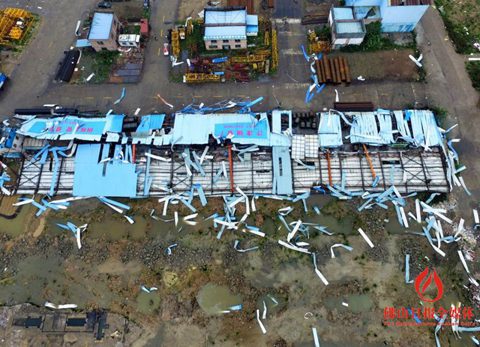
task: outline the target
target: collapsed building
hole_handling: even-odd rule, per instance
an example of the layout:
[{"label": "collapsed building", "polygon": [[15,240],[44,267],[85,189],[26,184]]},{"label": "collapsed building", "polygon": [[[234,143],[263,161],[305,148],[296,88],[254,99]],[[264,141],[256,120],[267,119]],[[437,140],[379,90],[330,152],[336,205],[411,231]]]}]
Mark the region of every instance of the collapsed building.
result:
[{"label": "collapsed building", "polygon": [[274,110],[270,112],[251,112],[223,113],[194,110],[190,108],[172,115],[153,114],[140,117],[112,114],[100,117],[85,117],[80,115],[18,116],[23,122],[17,126],[5,128],[0,154],[16,163],[16,176],[4,185],[13,193],[84,196],[102,196],[140,198],[189,192],[193,188],[202,189],[205,195],[218,196],[233,193],[237,187],[247,194],[292,195],[311,190],[324,192],[329,187],[341,187],[346,190],[380,192],[393,185],[403,194],[425,191],[446,193],[451,190],[449,162],[445,155],[442,130],[438,127],[433,112],[426,110],[393,111],[380,109],[369,112],[341,112],[332,110],[312,115],[315,129],[298,129],[294,124],[295,113],[289,110]]}]

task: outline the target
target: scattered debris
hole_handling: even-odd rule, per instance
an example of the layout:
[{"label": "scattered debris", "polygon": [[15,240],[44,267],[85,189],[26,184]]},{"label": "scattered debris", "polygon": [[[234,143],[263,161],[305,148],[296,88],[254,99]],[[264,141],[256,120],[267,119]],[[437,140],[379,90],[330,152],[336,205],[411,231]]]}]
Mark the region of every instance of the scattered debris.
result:
[{"label": "scattered debris", "polygon": [[49,308],[57,310],[60,309],[76,309],[78,306],[75,304],[63,304],[57,305],[47,301],[48,302],[45,302],[44,306]]},{"label": "scattered debris", "polygon": [[146,286],[142,285],[141,286],[141,290],[145,292],[146,293],[150,293],[154,291],[158,291],[158,288],[157,287],[153,287],[147,288]]},{"label": "scattered debris", "polygon": [[257,320],[263,334],[266,334],[267,331],[266,331],[265,327],[260,318],[260,310],[258,309],[257,308],[256,313]]},{"label": "scattered debris", "polygon": [[115,101],[114,104],[114,105],[118,104],[125,98],[126,94],[126,88],[124,87],[123,86],[120,98]]},{"label": "scattered debris", "polygon": [[360,234],[371,248],[374,248],[374,245],[369,238],[361,228],[358,228],[358,230]]}]

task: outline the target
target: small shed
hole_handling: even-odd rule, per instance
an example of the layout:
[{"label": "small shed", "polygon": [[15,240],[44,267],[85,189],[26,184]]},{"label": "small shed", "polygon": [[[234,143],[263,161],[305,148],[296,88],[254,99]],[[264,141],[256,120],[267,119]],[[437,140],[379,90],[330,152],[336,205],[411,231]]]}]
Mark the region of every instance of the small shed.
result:
[{"label": "small shed", "polygon": [[140,20],[140,32],[141,36],[146,38],[149,37],[149,24],[148,19],[144,19],[146,18]]},{"label": "small shed", "polygon": [[134,47],[138,48],[140,44],[140,35],[130,34],[121,34],[123,35],[119,35],[119,37],[118,42],[121,47]]},{"label": "small shed", "polygon": [[363,20],[355,19],[353,7],[344,7],[338,8],[332,7],[329,14],[329,19],[328,21],[331,28],[332,42],[333,48],[338,48],[350,45],[360,45],[363,41],[366,34],[366,28]]}]

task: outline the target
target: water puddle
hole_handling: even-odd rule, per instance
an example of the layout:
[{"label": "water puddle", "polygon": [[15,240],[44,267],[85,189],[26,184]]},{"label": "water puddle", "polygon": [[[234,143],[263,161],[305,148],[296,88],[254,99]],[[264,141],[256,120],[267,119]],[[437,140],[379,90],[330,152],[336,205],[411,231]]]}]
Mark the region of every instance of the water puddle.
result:
[{"label": "water puddle", "polygon": [[[372,300],[369,295],[363,294],[352,294],[345,297],[326,298],[324,302],[326,307],[331,310],[336,309],[343,309],[348,310],[354,313],[363,313],[367,312],[372,309],[374,304]],[[342,306],[342,302],[348,303],[348,307]]]},{"label": "water puddle", "polygon": [[220,286],[213,284],[209,283],[202,287],[199,292],[197,296],[197,300],[201,308],[208,314],[213,315],[220,314],[224,311],[229,310],[233,306],[240,305],[242,301],[240,295],[236,295],[231,293],[228,287],[224,286]]},{"label": "water puddle", "polygon": [[4,233],[13,237],[19,236],[21,234],[25,231],[26,221],[33,216],[34,210],[36,210],[32,205],[26,205],[28,206],[23,206],[18,214],[15,218],[11,219],[0,217],[0,233]]}]

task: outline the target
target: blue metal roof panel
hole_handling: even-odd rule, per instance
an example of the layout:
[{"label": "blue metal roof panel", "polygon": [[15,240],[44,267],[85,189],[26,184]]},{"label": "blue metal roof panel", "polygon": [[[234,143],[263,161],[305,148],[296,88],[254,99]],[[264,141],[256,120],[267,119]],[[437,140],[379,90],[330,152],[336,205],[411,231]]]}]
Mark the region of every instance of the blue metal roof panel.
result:
[{"label": "blue metal roof panel", "polygon": [[354,19],[353,11],[351,8],[345,7],[335,7],[337,8],[333,8],[334,19],[337,20],[349,20]]},{"label": "blue metal roof panel", "polygon": [[187,114],[176,114],[173,132],[172,143],[185,145],[194,144],[207,144],[210,134],[217,138],[223,138],[233,133],[232,142],[242,144],[256,144],[260,146],[270,146],[270,131],[268,121],[264,113],[258,122],[255,118],[248,114],[211,114],[207,115]]},{"label": "blue metal roof panel", "polygon": [[319,143],[320,147],[338,147],[343,144],[342,137],[342,132],[340,120],[340,116],[338,114],[322,113],[320,119],[319,127],[318,131]]},{"label": "blue metal roof panel", "polygon": [[258,15],[247,15],[246,18],[246,22],[247,26],[251,25],[254,26],[258,26]]},{"label": "blue metal roof panel", "polygon": [[152,130],[157,130],[162,128],[165,117],[165,115],[163,114],[157,114],[153,115],[146,115],[141,117],[141,121],[139,125],[136,130],[136,132],[148,132]]},{"label": "blue metal roof panel", "polygon": [[336,30],[337,34],[350,33],[363,33],[364,31],[360,21],[355,21],[351,22],[335,22]]},{"label": "blue metal roof panel", "polygon": [[283,147],[273,146],[272,149],[273,175],[272,194],[287,195],[293,194],[293,183],[291,163],[290,155],[289,151],[289,147]]},{"label": "blue metal roof panel", "polygon": [[247,25],[246,29],[247,35],[250,34],[257,34],[259,29],[258,30],[258,25]]},{"label": "blue metal roof panel", "polygon": [[247,14],[246,10],[225,10],[227,11],[210,10],[206,9],[204,15],[204,21],[206,26],[210,25],[233,24],[239,23],[246,24],[247,18]]},{"label": "blue metal roof panel", "polygon": [[106,116],[106,122],[104,132],[114,132],[119,133],[122,131],[123,125],[123,121],[124,115],[117,115],[111,114]]},{"label": "blue metal roof panel", "polygon": [[[101,148],[101,144],[83,144],[78,146],[75,158],[75,167],[73,189],[73,196],[92,196],[97,197],[101,196],[120,197],[135,197],[138,177],[136,170],[136,165],[131,163],[126,163],[121,160],[114,159],[104,163],[99,164],[98,159]],[[111,146],[107,144],[104,147],[104,155],[106,151],[105,148]]]},{"label": "blue metal roof panel", "polygon": [[30,137],[42,139],[57,139],[66,140],[75,139],[97,141],[101,140],[101,136],[107,132],[121,132],[122,128],[124,115],[111,115],[101,118],[84,118],[72,116],[49,118],[34,118],[22,124],[19,130],[19,133]]},{"label": "blue metal roof panel", "polygon": [[109,38],[110,32],[112,26],[113,20],[113,13],[95,12],[93,18],[88,39],[91,40],[105,40]]},{"label": "blue metal roof panel", "polygon": [[87,40],[89,39],[78,39],[76,42],[76,47],[78,48],[91,47],[91,43]]},{"label": "blue metal roof panel", "polygon": [[246,39],[246,26],[221,26],[217,27],[205,27],[205,31],[204,38],[205,40],[228,39]]}]

